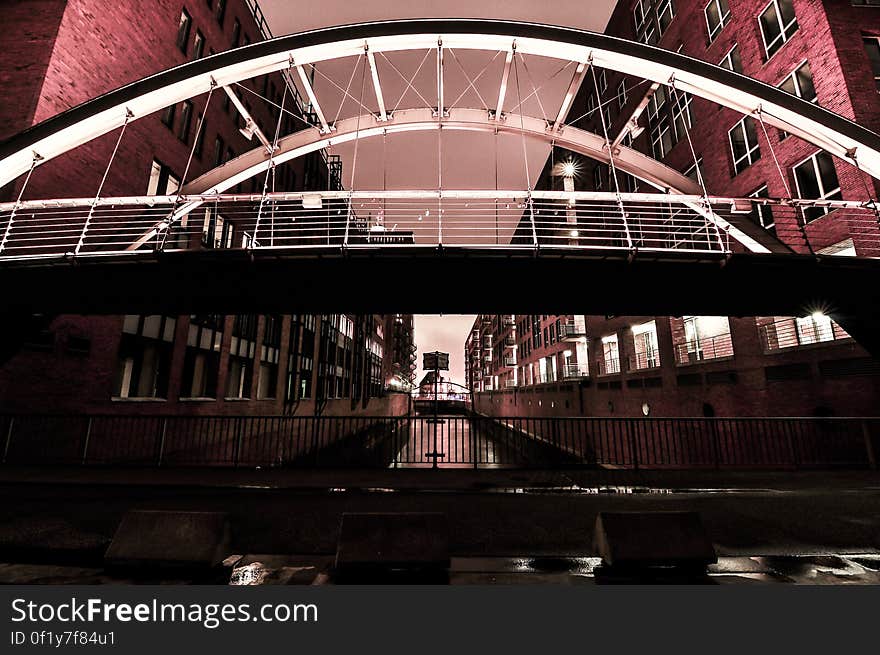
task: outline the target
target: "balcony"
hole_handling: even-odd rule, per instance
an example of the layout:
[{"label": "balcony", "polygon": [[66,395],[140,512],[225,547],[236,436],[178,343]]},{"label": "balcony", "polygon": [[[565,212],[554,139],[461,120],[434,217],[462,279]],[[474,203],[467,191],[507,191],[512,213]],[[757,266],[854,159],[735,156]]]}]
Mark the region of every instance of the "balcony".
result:
[{"label": "balcony", "polygon": [[516,388],[518,385],[517,381],[512,379],[508,379],[507,381],[506,379],[504,384],[505,388]]},{"label": "balcony", "polygon": [[611,357],[597,360],[597,367],[598,375],[609,375],[618,374],[621,372],[620,361],[618,357]]},{"label": "balcony", "polygon": [[504,339],[503,344],[506,348],[512,348],[516,347],[517,343],[515,338],[511,336],[509,336]]},{"label": "balcony", "polygon": [[700,339],[674,345],[677,365],[682,366],[695,364],[699,362],[733,357],[734,353],[732,341],[730,333],[724,333],[709,337],[700,337]]},{"label": "balcony", "polygon": [[765,353],[774,352],[791,348],[851,339],[850,335],[831,319],[823,315],[817,315],[801,318],[786,318],[777,320],[772,323],[759,325],[759,333],[762,345]]},{"label": "balcony", "polygon": [[505,367],[511,368],[515,368],[517,366],[517,362],[515,357],[505,357],[503,361]]},{"label": "balcony", "polygon": [[513,315],[504,315],[502,321],[502,325],[505,327],[511,327],[515,326],[515,319]]},{"label": "balcony", "polygon": [[486,326],[491,325],[492,321],[492,320],[491,316],[483,316],[481,320],[481,323]]},{"label": "balcony", "polygon": [[587,337],[585,324],[567,323],[559,325],[559,339],[562,341],[578,341]]},{"label": "balcony", "polygon": [[589,372],[587,364],[570,363],[564,366],[562,372],[564,379],[576,379],[589,377]]},{"label": "balcony", "polygon": [[654,351],[649,353],[637,353],[628,358],[628,370],[631,371],[652,369],[660,367],[660,359],[659,352]]}]

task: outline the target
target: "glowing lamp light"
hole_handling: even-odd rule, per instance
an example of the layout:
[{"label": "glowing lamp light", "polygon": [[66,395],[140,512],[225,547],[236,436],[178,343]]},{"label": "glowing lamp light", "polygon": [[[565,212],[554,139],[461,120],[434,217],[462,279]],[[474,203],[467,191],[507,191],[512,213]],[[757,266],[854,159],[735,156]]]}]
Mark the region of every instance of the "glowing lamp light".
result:
[{"label": "glowing lamp light", "polygon": [[562,172],[563,176],[568,177],[574,177],[577,171],[577,167],[573,161],[566,161],[562,166]]},{"label": "glowing lamp light", "polygon": [[579,235],[579,234],[578,230],[571,230],[570,232],[570,236],[573,237],[578,237]]},{"label": "glowing lamp light", "polygon": [[812,318],[817,321],[821,320],[825,318],[825,316],[824,312],[820,311],[816,311],[812,313]]}]

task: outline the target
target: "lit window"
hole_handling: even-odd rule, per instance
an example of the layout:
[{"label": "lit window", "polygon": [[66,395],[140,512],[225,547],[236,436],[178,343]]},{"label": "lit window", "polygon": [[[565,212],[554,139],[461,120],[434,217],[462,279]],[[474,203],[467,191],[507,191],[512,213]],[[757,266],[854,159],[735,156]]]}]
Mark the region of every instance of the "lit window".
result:
[{"label": "lit window", "polygon": [[792,36],[798,29],[794,8],[791,0],[772,0],[759,17],[759,23],[767,58],[772,57]]},{"label": "lit window", "polygon": [[603,358],[599,363],[599,372],[602,374],[611,374],[620,372],[620,362],[619,357],[618,336],[615,334],[601,338]]},{"label": "lit window", "polygon": [[754,120],[746,116],[729,131],[729,140],[733,157],[734,170],[737,175],[760,158],[760,150],[757,137],[757,132]]},{"label": "lit window", "polygon": [[177,47],[186,55],[192,21],[191,17],[187,11],[183,9],[180,16],[177,37]]},{"label": "lit window", "polygon": [[278,315],[265,315],[264,320],[264,329],[261,349],[257,396],[261,399],[275,398],[278,379],[279,360],[282,326],[282,318]]},{"label": "lit window", "polygon": [[[828,200],[842,199],[842,195],[838,179],[832,158],[828,153],[820,151],[793,168],[796,183],[799,197],[805,199]],[[825,207],[810,207],[804,209],[804,222],[810,222],[828,213],[829,209]]]},{"label": "lit window", "polygon": [[734,46],[730,49],[719,63],[719,65],[730,70],[741,74],[743,71],[741,57],[739,50],[738,45],[734,43]]},{"label": "lit window", "polygon": [[727,0],[710,0],[704,11],[708,30],[709,42],[713,41],[726,24],[730,16],[730,12]]},{"label": "lit window", "polygon": [[252,383],[253,361],[255,350],[257,319],[256,315],[236,315],[234,319],[230,346],[226,394],[226,398],[246,398],[250,397]]},{"label": "lit window", "polygon": [[816,254],[820,255],[843,256],[854,257],[858,255],[852,238],[849,238],[822,249],[816,251]]},{"label": "lit window", "polygon": [[657,368],[660,364],[660,359],[657,341],[656,322],[652,320],[643,324],[637,325],[632,327],[635,355],[630,361],[630,370],[638,370],[650,368]]}]

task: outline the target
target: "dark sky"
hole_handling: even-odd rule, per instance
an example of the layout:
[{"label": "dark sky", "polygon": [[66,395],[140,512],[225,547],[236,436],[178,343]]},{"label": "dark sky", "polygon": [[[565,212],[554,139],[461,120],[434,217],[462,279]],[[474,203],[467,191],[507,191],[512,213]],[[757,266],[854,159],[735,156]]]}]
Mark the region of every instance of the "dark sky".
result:
[{"label": "dark sky", "polygon": [[[533,0],[393,0],[321,0],[317,2],[303,2],[299,0],[259,0],[274,35],[281,35],[323,27],[368,21],[410,18],[489,18],[546,23],[599,31],[604,29],[616,0],[555,0],[550,3]],[[351,168],[353,147],[344,147],[335,151],[343,157],[346,187],[351,188],[352,176],[356,174],[354,188],[420,188],[437,178],[436,162],[422,162],[415,166],[405,155],[422,151],[428,147],[426,139],[435,138],[425,134],[398,136],[395,143],[381,152],[377,145],[364,141],[359,148],[357,172]],[[503,163],[512,159],[501,144],[495,163],[475,157],[474,153],[492,152],[490,147],[474,148],[473,136],[465,135],[458,139],[452,136],[447,143],[449,161],[471,161],[470,168],[458,164],[447,171],[447,157],[444,157],[444,188],[492,188],[497,174],[500,179],[499,189],[523,187],[525,174],[522,165],[504,168]],[[440,316],[418,315],[416,320],[416,339],[419,349],[419,380],[423,374],[421,367],[422,352],[438,350],[450,353],[450,380],[464,383],[463,346],[475,316],[460,315]],[[547,156],[547,147],[536,143],[529,146],[531,175],[536,175]],[[332,65],[323,70],[332,77],[346,79],[353,64],[340,60],[335,71]],[[541,91],[548,105],[557,104],[565,88],[547,88]],[[332,87],[320,88],[315,82],[317,96],[327,98]],[[519,143],[507,143],[508,152],[514,152]],[[465,159],[455,154],[465,149],[470,153]],[[337,109],[331,106],[324,114],[335,115]],[[384,180],[376,172],[385,168]],[[388,93],[400,95],[395,89],[389,88]],[[360,88],[356,78],[352,88]],[[534,70],[535,77],[544,71]]]}]

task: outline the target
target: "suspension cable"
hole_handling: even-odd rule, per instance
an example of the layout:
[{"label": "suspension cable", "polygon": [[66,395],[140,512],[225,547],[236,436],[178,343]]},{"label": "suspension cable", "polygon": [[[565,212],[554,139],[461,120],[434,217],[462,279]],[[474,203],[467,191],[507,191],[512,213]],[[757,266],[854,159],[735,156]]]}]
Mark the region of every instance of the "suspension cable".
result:
[{"label": "suspension cable", "polygon": [[87,214],[85,222],[77,244],[74,250],[74,255],[78,255],[84,243],[95,208],[99,200],[111,167],[120,146],[123,137],[130,120],[134,115],[130,109],[126,108],[126,115],[117,140],[99,185],[94,199]]},{"label": "suspension cable", "polygon": [[[355,177],[356,173],[360,139],[359,137],[361,113],[358,113],[355,136],[351,180],[351,191],[355,191]],[[352,198],[349,194],[345,229],[343,241],[343,248],[347,247],[349,238],[350,225],[352,217]],[[360,97],[360,103],[362,103],[364,98],[366,77],[366,56],[362,53],[358,55],[362,62],[362,81]],[[363,51],[366,52],[366,44]]]},{"label": "suspension cable", "polygon": [[[281,127],[283,116],[283,108],[285,104],[288,89],[286,84],[283,91],[281,103],[282,110],[279,114],[274,137],[272,144],[261,197],[253,235],[253,245],[257,246],[258,233],[268,190],[270,174],[273,179],[273,191],[274,189],[275,163],[274,159],[280,137]],[[272,231],[274,234],[274,200],[273,203],[273,219]]]},{"label": "suspension cable", "polygon": [[17,198],[16,203],[11,212],[9,218],[4,234],[3,238],[0,242],[0,253],[5,247],[12,229],[16,213],[21,206],[23,195],[30,180],[34,170],[38,163],[43,160],[42,156],[34,151],[31,166],[23,183]]},{"label": "suspension cable", "polygon": [[707,188],[703,177],[690,132],[689,119],[690,115],[686,97],[684,107],[680,103],[680,97],[675,82],[674,74],[670,79],[669,85],[672,92],[674,108],[678,110],[681,117],[687,142],[693,159],[698,183],[702,189],[704,207],[707,213],[704,217],[706,223],[707,235],[711,223],[714,228],[719,245],[722,251],[729,251],[729,243],[725,244],[720,231],[717,221],[711,221],[709,217],[714,215],[711,205]]},{"label": "suspension cable", "polygon": [[[535,224],[534,205],[532,198],[532,192],[528,161],[523,114],[519,111],[520,123],[520,131],[523,150],[524,163],[527,193],[527,202],[530,214],[530,220],[534,247],[538,249],[538,245],[537,233]],[[513,63],[515,83],[517,90],[518,108],[522,103],[521,93],[517,62],[516,43],[512,43],[513,57]]]},{"label": "suspension cable", "polygon": [[[629,228],[627,215],[620,192],[612,146],[610,141],[608,127],[606,124],[604,113],[600,111],[599,115],[602,127],[605,143],[609,156],[609,164],[614,186],[617,203],[620,211],[627,243],[629,249],[633,251],[635,250]],[[601,100],[595,68],[593,64],[592,52],[589,59],[590,69],[597,100]]]},{"label": "suspension cable", "polygon": [[[789,184],[780,164],[771,140],[763,118],[763,110],[760,104],[754,112],[757,117],[769,149],[776,168],[779,175],[788,199],[792,200],[793,198]],[[798,204],[796,210],[800,215],[800,221],[796,220],[806,246],[811,255],[815,254],[806,231],[806,215],[803,205]]]},{"label": "suspension cable", "polygon": [[194,154],[196,148],[199,143],[199,139],[205,123],[210,102],[214,91],[217,86],[217,82],[212,77],[210,86],[203,111],[197,125],[192,147],[190,151],[185,169],[177,190],[177,195],[171,209],[164,227],[161,241],[158,250],[164,250],[168,235],[171,231],[175,213],[179,203],[183,195],[183,190]]}]

